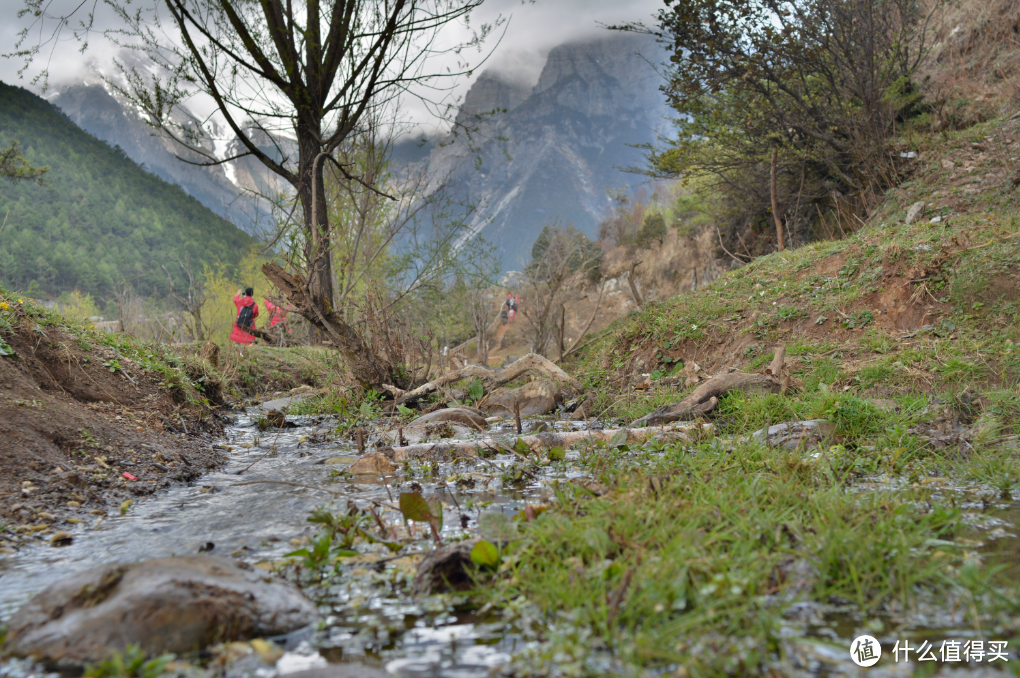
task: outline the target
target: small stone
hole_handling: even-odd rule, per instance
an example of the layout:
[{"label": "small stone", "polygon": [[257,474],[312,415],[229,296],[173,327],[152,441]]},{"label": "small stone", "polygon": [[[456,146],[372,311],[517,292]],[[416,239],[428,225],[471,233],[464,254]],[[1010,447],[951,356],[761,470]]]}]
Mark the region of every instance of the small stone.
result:
[{"label": "small stone", "polygon": [[907,212],[905,222],[908,226],[915,223],[923,216],[925,209],[925,202],[919,201],[910,206]]},{"label": "small stone", "polygon": [[944,220],[942,216],[935,216],[929,220],[929,223],[934,224],[940,223]]},{"label": "small stone", "polygon": [[954,162],[948,159],[944,159],[941,161],[941,165],[944,170],[950,172],[954,170],[956,166]]},{"label": "small stone", "polygon": [[396,467],[382,452],[372,452],[364,456],[352,465],[348,470],[352,475],[368,475],[391,474],[396,471]]}]

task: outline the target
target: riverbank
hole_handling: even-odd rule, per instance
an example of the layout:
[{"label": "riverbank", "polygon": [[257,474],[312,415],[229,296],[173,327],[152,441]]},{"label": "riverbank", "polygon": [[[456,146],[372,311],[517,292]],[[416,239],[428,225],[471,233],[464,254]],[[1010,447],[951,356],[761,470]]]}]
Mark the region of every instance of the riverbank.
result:
[{"label": "riverbank", "polygon": [[225,451],[215,446],[225,421],[220,412],[230,403],[303,385],[317,386],[337,375],[336,365],[319,359],[312,349],[225,349],[215,367],[200,358],[198,347],[174,347],[96,331],[89,322],[66,318],[30,301],[0,290],[0,435],[5,441],[0,452],[0,549],[9,552],[27,543],[51,542],[58,545],[72,540],[75,525],[126,511],[136,497],[151,495],[176,483],[189,482],[224,463]]}]

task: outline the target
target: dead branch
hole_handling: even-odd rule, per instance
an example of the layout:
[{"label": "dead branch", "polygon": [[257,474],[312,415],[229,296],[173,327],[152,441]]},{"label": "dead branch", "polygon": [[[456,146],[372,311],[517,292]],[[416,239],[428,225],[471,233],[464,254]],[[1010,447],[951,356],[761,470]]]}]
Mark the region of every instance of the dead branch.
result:
[{"label": "dead branch", "polygon": [[425,396],[461,379],[476,377],[482,380],[486,390],[490,390],[516,379],[528,372],[533,372],[560,382],[564,382],[579,388],[580,384],[552,362],[538,354],[530,353],[505,368],[494,370],[478,365],[468,365],[453,371],[406,393],[397,400],[398,405],[414,402]]},{"label": "dead branch", "polygon": [[694,419],[713,410],[718,404],[720,398],[731,392],[742,391],[749,394],[758,393],[779,393],[782,389],[781,376],[785,360],[785,346],[779,346],[776,351],[774,358],[766,374],[757,374],[735,373],[718,375],[708,380],[685,398],[679,402],[664,406],[632,422],[631,426],[650,425],[660,425],[678,421]]},{"label": "dead branch", "polygon": [[644,307],[644,302],[642,297],[640,294],[634,281],[634,275],[636,267],[643,263],[641,260],[632,265],[628,274],[628,283],[636,303],[639,308]]},{"label": "dead branch", "polygon": [[[559,446],[565,447],[588,441],[609,443],[615,439],[622,443],[622,436],[617,437],[621,431],[626,431],[626,444],[640,444],[659,434],[671,434],[685,439],[689,438],[689,431],[696,428],[711,429],[711,424],[695,424],[685,423],[660,426],[564,432],[548,431],[526,436],[514,437],[514,440],[524,441],[532,450],[549,449]],[[446,443],[421,443],[394,448],[395,456],[393,461],[398,464],[409,459],[475,457],[478,449],[501,450],[506,446],[498,440],[486,437],[472,440],[464,440]]]},{"label": "dead branch", "polygon": [[599,296],[596,305],[588,322],[585,326],[581,333],[570,348],[560,356],[560,361],[561,361],[581,345],[581,341],[587,333],[594,321],[600,307],[601,301],[605,287],[605,279],[604,277],[600,283]]},{"label": "dead branch", "polygon": [[269,281],[284,294],[292,307],[315,327],[328,334],[336,342],[336,346],[346,357],[354,377],[363,387],[383,390],[383,384],[392,381],[389,372],[356,331],[342,319],[338,313],[327,305],[326,309],[320,309],[314,302],[306,290],[305,281],[298,275],[291,275],[275,262],[268,262],[262,266],[262,271]]}]

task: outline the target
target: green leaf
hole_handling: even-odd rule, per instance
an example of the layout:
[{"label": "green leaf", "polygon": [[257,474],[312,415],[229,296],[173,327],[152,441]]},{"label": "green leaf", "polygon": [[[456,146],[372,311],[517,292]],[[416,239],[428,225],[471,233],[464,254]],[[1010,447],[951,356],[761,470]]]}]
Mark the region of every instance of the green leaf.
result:
[{"label": "green leaf", "polygon": [[436,522],[436,532],[441,532],[443,525],[443,506],[441,501],[439,498],[435,498],[430,502],[428,503],[430,511]]},{"label": "green leaf", "polygon": [[432,515],[428,502],[419,493],[413,492],[401,493],[399,497],[399,504],[400,510],[405,519],[420,522],[429,522],[437,518]]},{"label": "green leaf", "polygon": [[484,391],[482,381],[477,377],[472,380],[468,386],[468,395],[471,400],[477,402],[481,400],[484,394]]},{"label": "green leaf", "polygon": [[530,456],[532,453],[531,447],[525,442],[521,439],[518,439],[513,447],[513,451],[517,454],[523,456]]},{"label": "green leaf", "polygon": [[470,557],[473,563],[481,567],[486,567],[495,569],[499,564],[500,559],[498,549],[491,542],[482,540],[475,544],[470,553]]},{"label": "green leaf", "polygon": [[628,439],[628,432],[626,428],[621,428],[612,436],[609,442],[609,448],[625,447]]},{"label": "green leaf", "polygon": [[492,510],[481,513],[478,520],[480,534],[487,540],[495,542],[502,542],[509,541],[519,538],[517,528],[507,516],[499,511]]},{"label": "green leaf", "polygon": [[300,549],[286,554],[282,557],[302,557],[306,558],[311,557],[312,554],[306,549]]},{"label": "green leaf", "polygon": [[561,461],[565,459],[565,448],[562,446],[557,446],[550,449],[547,454],[549,461]]},{"label": "green leaf", "polygon": [[357,551],[344,549],[340,549],[334,553],[334,558],[337,559],[349,557],[354,557],[360,555]]}]

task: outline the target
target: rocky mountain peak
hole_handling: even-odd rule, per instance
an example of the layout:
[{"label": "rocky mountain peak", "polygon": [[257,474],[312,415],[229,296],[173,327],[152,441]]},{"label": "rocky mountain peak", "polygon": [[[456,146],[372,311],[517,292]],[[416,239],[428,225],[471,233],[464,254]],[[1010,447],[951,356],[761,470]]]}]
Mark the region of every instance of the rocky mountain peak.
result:
[{"label": "rocky mountain peak", "polygon": [[478,120],[477,116],[483,117],[487,114],[494,111],[510,111],[516,108],[531,94],[532,87],[516,82],[497,72],[487,70],[482,72],[467,93],[457,115],[456,122],[460,125],[470,125],[473,119]]}]

